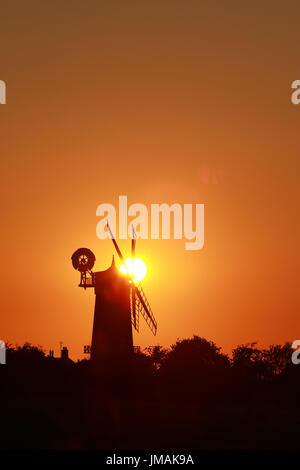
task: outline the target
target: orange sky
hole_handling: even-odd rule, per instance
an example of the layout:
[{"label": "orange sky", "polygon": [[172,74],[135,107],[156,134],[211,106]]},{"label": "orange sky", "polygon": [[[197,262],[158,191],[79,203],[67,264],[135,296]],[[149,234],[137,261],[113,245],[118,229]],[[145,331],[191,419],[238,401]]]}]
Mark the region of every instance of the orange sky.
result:
[{"label": "orange sky", "polygon": [[[197,334],[214,341],[227,352],[238,343],[258,340],[261,346],[299,338],[299,138],[300,106],[291,104],[291,81],[300,79],[299,50],[299,2],[295,1],[214,2],[210,1],[72,1],[19,1],[1,4],[0,29],[0,79],[7,83],[7,104],[0,107],[1,190],[2,212],[1,326],[0,337],[13,343],[30,342],[59,350],[59,340],[67,345],[73,358],[82,357],[83,344],[90,344],[94,299],[93,293],[78,288],[78,274],[73,270],[70,258],[75,249],[85,246],[93,250],[97,259],[95,269],[102,270],[109,266],[113,252],[112,241],[100,241],[96,236],[96,207],[103,202],[116,203],[119,195],[128,195],[128,203],[205,203],[205,247],[199,252],[184,250],[184,241],[137,241],[137,255],[148,261],[149,273],[143,284],[158,322],[158,335],[154,339],[144,323],[134,344],[145,346],[159,343],[167,346],[179,338]],[[130,240],[120,242],[121,249],[129,254]]]}]

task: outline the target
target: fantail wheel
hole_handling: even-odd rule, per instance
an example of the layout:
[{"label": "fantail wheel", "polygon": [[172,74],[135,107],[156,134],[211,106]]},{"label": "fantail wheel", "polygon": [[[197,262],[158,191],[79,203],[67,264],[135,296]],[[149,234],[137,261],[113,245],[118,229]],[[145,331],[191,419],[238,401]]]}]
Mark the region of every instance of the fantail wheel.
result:
[{"label": "fantail wheel", "polygon": [[81,272],[85,272],[89,271],[93,268],[95,261],[95,256],[92,251],[86,248],[80,248],[74,252],[71,258],[72,260],[72,264],[74,268],[75,269]]}]

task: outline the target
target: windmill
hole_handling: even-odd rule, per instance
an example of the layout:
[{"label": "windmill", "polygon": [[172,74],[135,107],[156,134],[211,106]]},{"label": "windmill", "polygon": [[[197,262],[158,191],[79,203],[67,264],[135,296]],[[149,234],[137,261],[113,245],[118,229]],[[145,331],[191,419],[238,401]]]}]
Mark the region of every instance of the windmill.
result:
[{"label": "windmill", "polygon": [[[80,282],[79,287],[88,288],[94,288],[96,297],[94,315],[92,341],[90,351],[92,361],[101,361],[115,357],[129,357],[133,351],[132,326],[139,333],[139,321],[141,315],[154,335],[156,335],[157,324],[151,308],[141,284],[134,281],[134,277],[129,271],[126,265],[125,260],[107,222],[107,227],[118,256],[126,271],[126,276],[122,275],[117,268],[113,258],[111,266],[107,270],[96,272],[92,271],[96,258],[92,251],[86,248],[81,248],[75,251],[71,257],[74,268],[80,272]],[[131,255],[134,264],[136,243],[136,233],[132,226]]]}]

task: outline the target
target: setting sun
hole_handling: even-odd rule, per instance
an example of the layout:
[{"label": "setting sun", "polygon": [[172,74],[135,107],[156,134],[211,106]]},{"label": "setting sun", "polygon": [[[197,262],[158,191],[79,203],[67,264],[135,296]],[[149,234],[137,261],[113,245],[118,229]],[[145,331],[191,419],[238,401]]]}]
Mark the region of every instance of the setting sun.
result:
[{"label": "setting sun", "polygon": [[133,261],[132,258],[130,258],[125,259],[125,267],[122,263],[120,267],[120,271],[123,275],[128,273],[134,277],[134,282],[139,282],[144,279],[147,273],[147,268],[145,262],[139,258],[135,257]]}]

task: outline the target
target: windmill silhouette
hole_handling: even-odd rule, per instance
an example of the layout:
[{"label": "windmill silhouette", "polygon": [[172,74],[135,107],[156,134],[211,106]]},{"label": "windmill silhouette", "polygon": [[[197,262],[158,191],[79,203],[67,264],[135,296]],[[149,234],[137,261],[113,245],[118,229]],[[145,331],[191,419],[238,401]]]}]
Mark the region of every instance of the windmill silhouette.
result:
[{"label": "windmill silhouette", "polygon": [[[125,260],[107,222],[107,227],[118,255],[126,270],[126,276],[122,275],[117,268],[113,257],[111,266],[107,270],[96,272],[92,271],[96,258],[92,251],[86,248],[80,248],[74,252],[71,258],[73,266],[81,274],[79,287],[88,288],[94,288],[96,297],[95,304],[92,340],[90,352],[92,361],[101,361],[113,358],[125,358],[130,356],[133,351],[132,326],[139,332],[139,319],[142,315],[153,334],[156,335],[157,324],[151,308],[141,284],[134,282],[133,275],[129,273]],[[131,255],[134,264],[136,241],[136,234],[132,226]]]}]

